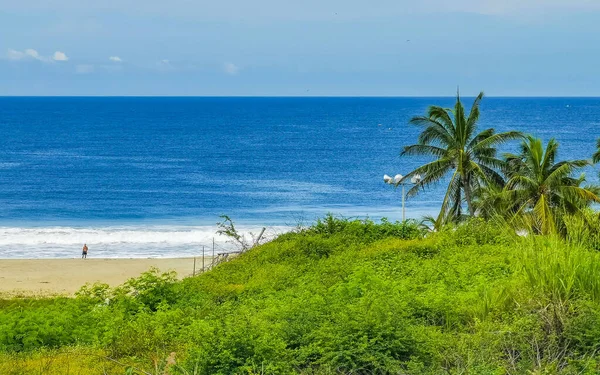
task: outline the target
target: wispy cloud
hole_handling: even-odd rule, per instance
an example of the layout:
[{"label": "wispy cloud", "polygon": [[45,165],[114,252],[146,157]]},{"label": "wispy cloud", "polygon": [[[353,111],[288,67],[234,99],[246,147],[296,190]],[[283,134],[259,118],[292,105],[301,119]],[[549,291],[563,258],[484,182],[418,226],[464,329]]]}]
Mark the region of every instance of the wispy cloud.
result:
[{"label": "wispy cloud", "polygon": [[26,49],[24,52],[24,57],[29,57],[38,60],[43,61],[47,60],[38,54],[40,53],[33,49]]},{"label": "wispy cloud", "polygon": [[122,59],[118,56],[111,56],[110,55],[109,60],[113,62],[118,62],[118,63],[122,62]]},{"label": "wispy cloud", "polygon": [[224,63],[223,68],[224,72],[229,75],[236,75],[239,73],[240,69],[240,67],[230,62],[226,62],[228,63]]},{"label": "wispy cloud", "polygon": [[60,51],[56,51],[52,56],[48,57],[40,55],[38,51],[34,49],[26,49],[22,51],[11,49],[9,49],[7,53],[7,58],[12,61],[31,60],[35,60],[45,62],[61,61],[63,62],[69,59],[65,53]]},{"label": "wispy cloud", "polygon": [[80,64],[75,66],[75,72],[78,74],[88,74],[93,73],[95,69],[94,66],[95,65],[87,64]]},{"label": "wispy cloud", "polygon": [[25,56],[23,52],[18,51],[11,49],[9,49],[7,53],[7,57],[8,59],[13,61],[20,60]]},{"label": "wispy cloud", "polygon": [[32,49],[27,49],[23,51],[13,50],[15,49],[9,49],[7,55],[8,59],[15,61],[30,59],[39,60],[43,60],[43,59],[36,50]]}]

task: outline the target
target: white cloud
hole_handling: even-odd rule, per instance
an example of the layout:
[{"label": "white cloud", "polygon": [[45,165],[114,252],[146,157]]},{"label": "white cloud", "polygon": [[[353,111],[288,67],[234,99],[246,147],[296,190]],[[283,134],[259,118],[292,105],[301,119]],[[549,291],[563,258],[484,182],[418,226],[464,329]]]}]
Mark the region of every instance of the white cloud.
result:
[{"label": "white cloud", "polygon": [[77,74],[89,74],[94,72],[94,66],[89,64],[80,64],[75,67],[75,70]]},{"label": "white cloud", "polygon": [[110,61],[115,62],[122,62],[122,59],[118,56],[110,56],[109,59]]},{"label": "white cloud", "polygon": [[60,51],[57,51],[53,54],[52,59],[55,61],[68,61],[69,59],[66,54]]},{"label": "white cloud", "polygon": [[228,62],[223,65],[223,69],[226,74],[231,75],[235,75],[239,73],[240,69],[240,67],[232,63]]},{"label": "white cloud", "polygon": [[40,55],[38,51],[34,49],[25,49],[24,51],[20,51],[12,49],[9,49],[7,53],[7,58],[12,61],[29,60],[35,60],[44,62],[63,61],[67,61],[69,59],[65,53],[60,51],[56,51],[52,56],[48,57]]}]

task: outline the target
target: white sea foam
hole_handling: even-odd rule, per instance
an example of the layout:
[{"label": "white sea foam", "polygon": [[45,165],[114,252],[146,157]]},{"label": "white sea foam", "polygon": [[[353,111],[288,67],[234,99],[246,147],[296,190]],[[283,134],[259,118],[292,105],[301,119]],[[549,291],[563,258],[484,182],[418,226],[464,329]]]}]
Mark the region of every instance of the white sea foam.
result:
[{"label": "white sea foam", "polygon": [[[216,252],[234,251],[236,247],[225,237],[217,234],[216,226],[121,226],[99,227],[0,227],[0,258],[47,258],[78,257],[84,242],[89,246],[89,257],[108,258],[180,257],[201,255],[203,247],[206,254],[211,254],[214,237]],[[259,233],[261,228],[256,226],[238,226],[238,231],[250,238],[249,233]],[[268,233],[269,237],[289,231],[290,227],[279,226],[269,228]]]}]

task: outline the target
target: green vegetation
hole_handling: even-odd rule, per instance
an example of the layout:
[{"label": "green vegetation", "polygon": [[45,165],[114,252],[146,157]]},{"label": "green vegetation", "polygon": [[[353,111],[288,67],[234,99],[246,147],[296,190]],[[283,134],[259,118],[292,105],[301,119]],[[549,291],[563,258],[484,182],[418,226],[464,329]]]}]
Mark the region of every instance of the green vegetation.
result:
[{"label": "green vegetation", "polygon": [[[414,117],[410,122],[425,128],[420,135],[417,144],[405,147],[400,155],[426,155],[436,158],[406,175],[401,182],[418,174],[425,174],[420,182],[409,190],[409,195],[414,195],[428,185],[439,181],[452,172],[439,216],[435,222],[435,228],[439,229],[446,223],[456,223],[471,217],[481,217],[487,219],[500,216],[517,231],[525,230],[537,234],[565,234],[564,214],[585,218],[584,212],[591,204],[600,202],[599,196],[600,188],[593,186],[581,186],[585,181],[585,174],[575,177],[574,173],[584,167],[600,161],[600,139],[597,144],[598,150],[589,160],[572,160],[556,161],[558,150],[558,142],[551,138],[545,150],[541,140],[515,131],[496,133],[492,128],[484,130],[477,134],[477,123],[480,114],[479,106],[484,94],[480,93],[475,100],[467,118],[459,96],[453,110],[431,105],[426,116]],[[499,144],[524,137],[518,155],[507,153],[501,159],[497,157]],[[463,208],[466,204],[469,216],[463,214]]]},{"label": "green vegetation", "polygon": [[151,271],[114,290],[102,285],[85,286],[75,298],[13,299],[0,304],[0,374],[126,374],[436,374],[445,373],[508,374],[537,373],[592,374],[599,371],[600,315],[600,254],[580,242],[550,236],[518,237],[508,227],[477,218],[432,234],[413,222],[400,223],[340,220],[330,216],[302,232],[285,234],[199,276],[178,281],[171,275]]},{"label": "green vegetation", "polygon": [[[425,127],[416,145],[405,147],[403,155],[430,155],[437,159],[406,175],[424,174],[422,181],[411,190],[411,194],[453,172],[434,231],[415,221],[398,222],[342,219],[329,216],[310,226],[253,248],[199,276],[178,280],[173,274],[150,271],[114,289],[102,284],[84,286],[74,298],[18,299],[0,300],[0,374],[14,375],[37,374],[307,374],[600,374],[600,216],[590,206],[599,200],[597,187],[583,185],[585,177],[573,175],[589,161],[557,161],[558,142],[550,140],[545,148],[540,140],[513,132],[496,134],[493,129],[476,132],[481,93],[466,117],[459,97],[453,110],[431,107],[426,117],[415,117],[411,122]],[[498,157],[497,145],[521,137],[520,153]],[[238,236],[232,221],[226,216],[220,229],[243,245],[251,242]],[[600,150],[589,160],[599,162]],[[465,205],[470,215],[462,214]]]}]

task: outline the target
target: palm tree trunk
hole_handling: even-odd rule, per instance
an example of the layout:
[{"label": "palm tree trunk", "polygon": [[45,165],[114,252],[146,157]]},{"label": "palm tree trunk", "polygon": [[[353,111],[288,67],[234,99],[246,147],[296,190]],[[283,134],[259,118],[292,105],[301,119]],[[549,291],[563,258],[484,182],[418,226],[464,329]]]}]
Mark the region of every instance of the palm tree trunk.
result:
[{"label": "palm tree trunk", "polygon": [[468,209],[471,217],[474,217],[475,215],[474,209],[472,204],[471,189],[470,182],[468,178],[464,176],[463,177],[463,187],[465,195],[465,199],[467,203]]}]

